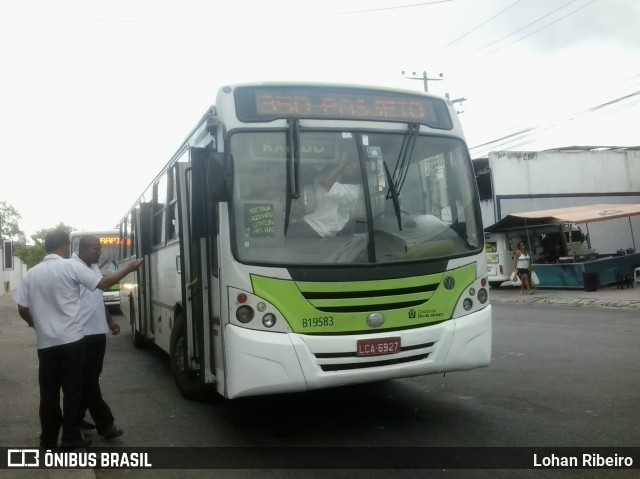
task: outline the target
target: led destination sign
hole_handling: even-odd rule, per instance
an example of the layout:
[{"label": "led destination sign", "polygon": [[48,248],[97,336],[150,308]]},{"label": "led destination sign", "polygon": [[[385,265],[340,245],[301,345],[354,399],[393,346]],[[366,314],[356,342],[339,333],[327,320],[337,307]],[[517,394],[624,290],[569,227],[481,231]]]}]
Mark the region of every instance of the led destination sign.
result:
[{"label": "led destination sign", "polygon": [[111,237],[99,237],[99,241],[101,245],[101,246],[108,245],[119,245],[120,243],[120,239],[119,237],[115,237],[109,236]]},{"label": "led destination sign", "polygon": [[262,86],[258,87],[238,87],[235,91],[237,117],[244,122],[261,121],[269,121],[280,118],[350,119],[376,120],[419,123],[441,129],[452,129],[452,122],[445,101],[441,99],[395,92],[378,92],[364,89],[346,88],[296,87],[279,87]]}]

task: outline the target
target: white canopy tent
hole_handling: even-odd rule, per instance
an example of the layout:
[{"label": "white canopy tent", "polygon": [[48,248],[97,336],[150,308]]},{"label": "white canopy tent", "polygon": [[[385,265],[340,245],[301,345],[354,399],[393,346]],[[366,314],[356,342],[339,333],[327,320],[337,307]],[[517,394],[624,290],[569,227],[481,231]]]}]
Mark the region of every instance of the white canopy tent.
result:
[{"label": "white canopy tent", "polygon": [[634,251],[636,249],[635,240],[631,223],[631,216],[640,215],[640,204],[595,204],[589,205],[562,208],[525,212],[509,214],[493,225],[486,228],[485,231],[490,232],[501,231],[523,226],[526,227],[544,224],[572,223],[579,224],[583,223],[587,224],[589,223],[628,217],[630,227]]}]

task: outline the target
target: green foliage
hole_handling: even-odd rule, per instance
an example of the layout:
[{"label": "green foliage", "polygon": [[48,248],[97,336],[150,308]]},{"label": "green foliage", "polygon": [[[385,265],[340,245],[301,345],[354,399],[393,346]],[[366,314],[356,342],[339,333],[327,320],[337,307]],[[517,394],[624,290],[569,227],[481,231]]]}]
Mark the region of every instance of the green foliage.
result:
[{"label": "green foliage", "polygon": [[20,213],[11,205],[5,201],[0,201],[0,238],[4,238],[13,239],[23,234],[19,227],[19,222],[22,218]]},{"label": "green foliage", "polygon": [[45,237],[49,233],[56,230],[63,230],[70,234],[75,228],[68,226],[61,222],[57,225],[53,227],[49,228],[44,228],[39,230],[31,236],[32,240],[37,244],[40,243],[44,246]]},{"label": "green foliage", "polygon": [[61,222],[57,226],[50,228],[46,228],[39,230],[34,234],[30,236],[34,242],[34,245],[21,246],[15,247],[14,254],[23,261],[23,263],[27,265],[27,268],[31,268],[40,262],[46,254],[44,243],[46,235],[50,232],[56,230],[63,230],[70,234],[75,228],[68,226]]},{"label": "green foliage", "polygon": [[45,256],[44,244],[38,244],[36,245],[19,245],[14,248],[14,255],[20,259],[29,269],[39,263]]}]

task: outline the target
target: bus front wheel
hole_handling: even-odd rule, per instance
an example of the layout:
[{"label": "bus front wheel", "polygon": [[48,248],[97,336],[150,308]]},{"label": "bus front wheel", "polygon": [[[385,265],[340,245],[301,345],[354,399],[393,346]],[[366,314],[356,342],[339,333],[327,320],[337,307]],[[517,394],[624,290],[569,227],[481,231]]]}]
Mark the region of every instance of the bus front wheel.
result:
[{"label": "bus front wheel", "polygon": [[188,362],[187,336],[186,323],[181,313],[178,313],[175,318],[174,326],[171,333],[170,346],[170,363],[176,386],[183,397],[189,400],[202,402],[210,398],[211,390],[200,381],[200,377],[198,373],[187,368]]}]

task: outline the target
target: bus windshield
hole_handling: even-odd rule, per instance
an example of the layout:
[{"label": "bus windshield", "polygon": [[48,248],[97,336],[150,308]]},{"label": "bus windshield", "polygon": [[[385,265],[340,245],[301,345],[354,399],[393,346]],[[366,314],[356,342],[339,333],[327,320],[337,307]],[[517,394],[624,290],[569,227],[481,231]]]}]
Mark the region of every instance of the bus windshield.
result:
[{"label": "bus windshield", "polygon": [[[118,267],[117,263],[119,247],[119,235],[114,235],[97,234],[91,236],[95,236],[100,240],[101,250],[98,266],[103,276],[107,276],[113,274],[117,271]],[[82,236],[72,236],[71,241],[71,252],[77,254]]]},{"label": "bus windshield", "polygon": [[407,132],[300,131],[293,145],[289,131],[235,132],[231,137],[229,150],[234,159],[234,192],[231,210],[234,217],[234,252],[239,261],[247,263],[300,264],[364,264],[439,259],[476,253],[482,248],[483,237],[479,212],[476,208],[476,186],[465,145],[459,138],[422,135],[411,129]]}]

